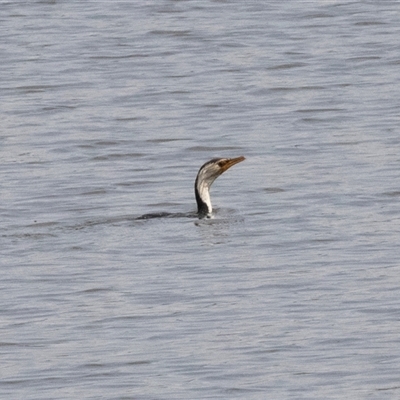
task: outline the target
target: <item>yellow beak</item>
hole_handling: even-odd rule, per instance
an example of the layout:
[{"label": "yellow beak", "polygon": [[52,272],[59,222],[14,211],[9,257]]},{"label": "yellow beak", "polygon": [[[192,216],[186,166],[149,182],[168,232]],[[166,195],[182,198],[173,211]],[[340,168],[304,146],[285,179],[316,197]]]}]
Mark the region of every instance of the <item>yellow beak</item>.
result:
[{"label": "yellow beak", "polygon": [[221,173],[225,172],[227,170],[234,165],[245,160],[245,158],[244,156],[240,156],[240,157],[228,159],[224,161],[222,166],[221,167]]}]

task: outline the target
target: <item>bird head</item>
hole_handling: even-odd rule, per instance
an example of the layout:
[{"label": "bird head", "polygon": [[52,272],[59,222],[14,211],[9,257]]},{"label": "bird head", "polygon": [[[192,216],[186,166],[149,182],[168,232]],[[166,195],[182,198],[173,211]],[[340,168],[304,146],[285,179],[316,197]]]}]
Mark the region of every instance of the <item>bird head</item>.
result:
[{"label": "bird head", "polygon": [[195,183],[195,191],[199,214],[204,215],[211,214],[212,209],[209,192],[211,186],[215,179],[234,165],[245,160],[245,157],[242,156],[234,158],[215,158],[205,163],[199,170]]}]

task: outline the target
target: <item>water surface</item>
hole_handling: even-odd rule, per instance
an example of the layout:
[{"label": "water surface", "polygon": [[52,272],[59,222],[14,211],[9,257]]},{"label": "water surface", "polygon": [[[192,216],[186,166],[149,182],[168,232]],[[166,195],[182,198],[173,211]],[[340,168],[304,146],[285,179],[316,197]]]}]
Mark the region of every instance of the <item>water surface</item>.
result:
[{"label": "water surface", "polygon": [[[0,393],[6,399],[206,399],[265,399],[392,399],[400,396],[400,300],[399,239],[400,222],[399,115],[400,67],[398,2],[323,1],[313,2],[166,1],[154,2],[76,2],[53,1],[3,2],[0,8],[0,36],[2,40],[0,161],[1,165],[0,214],[1,218],[0,345],[1,358]],[[189,213],[195,211],[193,184],[199,165],[216,156],[231,157],[243,155],[247,158],[213,184],[214,219],[176,218],[136,219],[147,212]]]}]

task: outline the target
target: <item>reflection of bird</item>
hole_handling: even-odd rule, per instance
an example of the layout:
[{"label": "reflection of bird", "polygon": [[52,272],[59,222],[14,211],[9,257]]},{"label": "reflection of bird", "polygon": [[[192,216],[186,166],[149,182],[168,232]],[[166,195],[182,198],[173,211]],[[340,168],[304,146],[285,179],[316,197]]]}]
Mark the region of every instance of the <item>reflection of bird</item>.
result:
[{"label": "reflection of bird", "polygon": [[[198,172],[195,182],[195,195],[198,208],[197,216],[200,218],[210,217],[212,213],[212,208],[209,191],[212,184],[218,176],[219,176],[224,172],[234,165],[246,159],[242,156],[241,156],[236,158],[214,158],[203,165]],[[139,220],[145,220],[155,218],[194,217],[197,215],[193,213],[177,213],[160,212],[156,213],[145,214],[134,219]]]},{"label": "reflection of bird", "polygon": [[211,215],[212,209],[209,190],[214,180],[220,176],[224,172],[234,165],[245,160],[245,157],[241,156],[236,158],[216,158],[209,161],[200,168],[195,181],[195,195],[198,208],[198,215],[200,219]]}]

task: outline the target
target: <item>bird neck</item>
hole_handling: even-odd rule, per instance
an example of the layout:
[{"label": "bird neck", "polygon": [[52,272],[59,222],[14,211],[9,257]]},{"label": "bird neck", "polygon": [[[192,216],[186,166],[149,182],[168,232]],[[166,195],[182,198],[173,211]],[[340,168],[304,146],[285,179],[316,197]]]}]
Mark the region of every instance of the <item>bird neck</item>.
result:
[{"label": "bird neck", "polygon": [[198,213],[200,217],[204,217],[212,214],[212,207],[210,198],[209,189],[209,184],[208,186],[206,182],[196,180],[195,185],[195,195],[198,208]]}]

